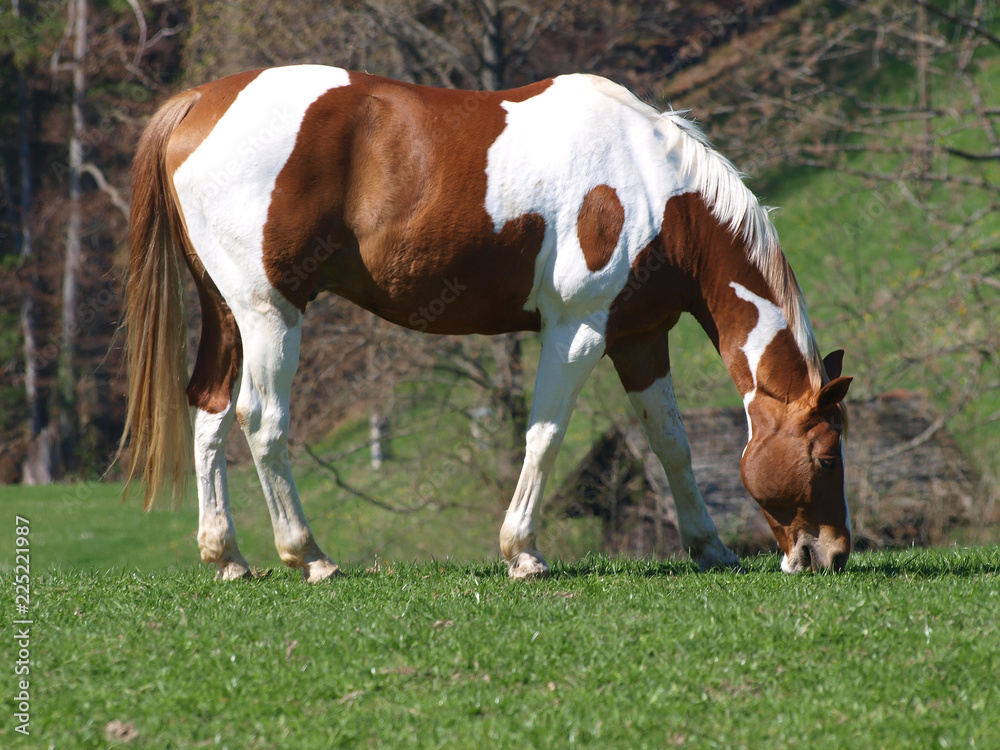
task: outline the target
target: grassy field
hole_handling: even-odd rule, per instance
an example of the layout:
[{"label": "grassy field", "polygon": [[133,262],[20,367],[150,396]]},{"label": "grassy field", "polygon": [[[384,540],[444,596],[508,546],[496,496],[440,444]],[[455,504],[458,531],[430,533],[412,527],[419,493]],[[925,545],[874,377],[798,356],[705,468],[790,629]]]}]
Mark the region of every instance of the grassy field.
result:
[{"label": "grassy field", "polygon": [[[350,566],[346,579],[311,587],[282,569],[252,582],[220,586],[206,567],[154,573],[32,568],[30,619],[30,739],[13,732],[14,670],[0,684],[0,746],[94,748],[118,745],[105,732],[147,748],[504,747],[970,747],[1000,747],[1000,549],[957,549],[856,555],[843,575],[786,577],[772,555],[747,560],[747,573],[695,573],[692,565],[589,557],[575,564],[555,563],[551,580],[527,584],[509,581],[500,563]],[[10,570],[0,574],[0,593],[10,613],[15,591]],[[15,643],[5,637],[0,653],[5,666],[16,660]]]},{"label": "grassy field", "polygon": [[[120,502],[115,484],[0,489],[0,511],[6,539],[0,547],[0,591],[10,630],[15,619],[30,618],[30,738],[14,733],[16,641],[5,637],[0,648],[7,680],[0,680],[0,746],[79,748],[118,745],[105,737],[109,724],[133,747],[321,748],[343,747],[628,747],[813,747],[998,746],[1000,733],[1000,547],[854,555],[845,575],[785,577],[773,555],[745,560],[747,574],[699,573],[686,561],[632,561],[589,555],[554,563],[551,580],[524,585],[509,581],[493,547],[499,515],[485,513],[456,540],[441,533],[438,513],[389,522],[371,509],[306,501],[319,538],[346,566],[348,577],[312,588],[277,563],[262,501],[245,471],[233,476],[240,544],[264,578],[223,586],[196,560],[196,505],[148,514]],[[31,595],[28,613],[15,615],[15,515],[30,518]],[[584,546],[552,542],[555,555],[583,555]],[[421,539],[444,551],[436,562]],[[379,543],[388,563],[370,551]],[[346,512],[347,523],[327,520]],[[447,553],[473,562],[444,560]]]},{"label": "grassy field", "polygon": [[[41,487],[0,486],[0,519],[13,519],[17,513],[32,520],[33,568],[124,569],[137,572],[174,571],[197,564],[197,499],[191,494],[177,511],[158,509],[144,514],[135,501],[123,505],[119,483],[90,483]],[[473,480],[457,472],[437,491],[454,502],[446,507],[430,506],[414,514],[402,515],[382,510],[336,490],[325,476],[311,467],[308,458],[300,458],[295,467],[306,515],[320,544],[337,562],[371,566],[379,555],[401,560],[426,562],[433,559],[480,560],[499,555],[497,539],[505,505],[464,486]],[[274,547],[270,520],[253,466],[238,466],[230,470],[232,508],[240,547],[252,566],[280,566]],[[575,559],[600,547],[599,527],[594,519],[548,521],[544,527],[546,548],[567,559]],[[406,489],[397,471],[380,486],[379,496],[395,503]],[[0,545],[0,570],[10,570],[14,560],[14,547],[5,540]]]}]

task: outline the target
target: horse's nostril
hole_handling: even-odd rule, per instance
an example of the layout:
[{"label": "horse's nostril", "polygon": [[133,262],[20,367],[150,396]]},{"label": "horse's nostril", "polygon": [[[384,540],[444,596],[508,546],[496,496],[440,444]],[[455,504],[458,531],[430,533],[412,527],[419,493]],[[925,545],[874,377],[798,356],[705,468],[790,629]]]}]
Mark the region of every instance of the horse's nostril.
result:
[{"label": "horse's nostril", "polygon": [[813,573],[819,572],[823,567],[818,553],[810,543],[804,548],[807,550],[808,554],[809,567]]}]

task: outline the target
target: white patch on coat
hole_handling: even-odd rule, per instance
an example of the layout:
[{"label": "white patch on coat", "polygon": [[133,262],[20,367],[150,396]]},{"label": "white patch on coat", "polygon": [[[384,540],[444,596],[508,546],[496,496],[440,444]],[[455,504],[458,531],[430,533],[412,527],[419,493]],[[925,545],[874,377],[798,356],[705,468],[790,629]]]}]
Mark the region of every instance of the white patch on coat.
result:
[{"label": "white patch on coat", "polygon": [[[546,91],[522,102],[503,102],[507,112],[506,127],[488,151],[486,209],[498,232],[506,222],[533,211],[545,219],[545,237],[536,261],[534,284],[523,308],[541,312],[543,318],[566,314],[561,323],[573,319],[578,308],[591,311],[609,303],[625,285],[632,262],[661,229],[663,212],[668,199],[687,192],[699,192],[717,220],[746,242],[747,260],[763,273],[818,386],[819,357],[801,290],[790,275],[769,213],[746,186],[739,171],[711,145],[697,125],[675,112],[661,113],[618,85],[599,76],[576,74],[557,77]],[[594,273],[587,268],[577,237],[577,218],[584,196],[600,183],[614,188],[625,210],[625,220],[617,246],[608,264]]]},{"label": "white patch on coat", "polygon": [[796,574],[800,571],[792,568],[787,554],[783,554],[780,566],[781,571],[786,574]]},{"label": "white patch on coat", "polygon": [[211,277],[230,303],[236,297],[268,302],[280,295],[268,281],[262,262],[263,233],[276,180],[291,154],[307,109],[326,91],[349,84],[348,71],[314,64],[269,69],[262,72],[241,91],[205,139],[174,172],[173,180],[192,243]]},{"label": "white patch on coat", "polygon": [[[524,308],[541,312],[544,319],[567,323],[608,307],[626,283],[633,259],[659,233],[664,207],[670,197],[690,190],[689,181],[668,164],[669,136],[655,128],[645,112],[608,93],[620,88],[596,76],[574,74],[557,77],[546,91],[522,102],[503,102],[507,112],[506,127],[488,151],[486,208],[498,232],[508,221],[532,212],[541,215],[545,222],[545,238],[536,260],[534,284]],[[578,213],[588,192],[602,183],[615,189],[626,216],[615,250],[606,266],[594,272],[588,270],[577,233]]]},{"label": "white patch on coat", "polygon": [[739,298],[754,304],[758,312],[758,318],[755,326],[748,335],[745,343],[741,348],[746,357],[752,380],[753,388],[743,395],[743,400],[748,422],[748,445],[752,438],[753,430],[749,407],[756,395],[758,378],[757,371],[761,360],[768,346],[780,332],[788,327],[787,321],[781,308],[770,301],[750,291],[736,282],[729,283]]}]

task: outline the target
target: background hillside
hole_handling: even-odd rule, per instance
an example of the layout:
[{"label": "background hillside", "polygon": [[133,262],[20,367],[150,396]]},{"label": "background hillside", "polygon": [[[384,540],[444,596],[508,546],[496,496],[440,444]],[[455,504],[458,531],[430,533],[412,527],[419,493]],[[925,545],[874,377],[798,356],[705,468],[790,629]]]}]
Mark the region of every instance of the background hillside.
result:
[{"label": "background hillside", "polygon": [[[1000,24],[994,4],[979,0],[868,2],[584,2],[549,0],[528,5],[493,0],[318,3],[70,1],[60,4],[15,2],[0,20],[0,481],[31,483],[102,476],[122,430],[123,388],[116,341],[130,157],[144,122],[171,93],[221,75],[256,66],[303,62],[329,63],[433,85],[497,89],[572,70],[606,74],[662,108],[690,109],[721,150],[749,175],[751,187],[771,206],[783,246],[806,294],[822,349],[845,348],[855,400],[905,388],[925,392],[936,416],[916,443],[949,429],[982,475],[981,521],[994,519],[1000,443],[1000,383],[998,379],[1000,259]],[[480,554],[515,479],[537,345],[533,336],[436,338],[396,329],[333,297],[323,296],[309,310],[293,409],[293,451],[308,513],[333,527],[346,517],[369,546],[415,555],[443,553],[426,545],[428,527],[464,530],[445,554]],[[739,400],[717,355],[693,321],[683,321],[673,338],[675,380],[681,407],[737,405]],[[583,394],[559,463],[558,483],[611,424],[632,419],[611,367],[603,361]],[[551,517],[546,533],[582,550],[597,543],[597,527]],[[263,515],[252,477],[237,476],[235,504]],[[387,424],[384,465],[371,470],[371,422]],[[191,342],[197,341],[197,304],[191,302]],[[234,462],[246,458],[237,435],[231,453]]]}]

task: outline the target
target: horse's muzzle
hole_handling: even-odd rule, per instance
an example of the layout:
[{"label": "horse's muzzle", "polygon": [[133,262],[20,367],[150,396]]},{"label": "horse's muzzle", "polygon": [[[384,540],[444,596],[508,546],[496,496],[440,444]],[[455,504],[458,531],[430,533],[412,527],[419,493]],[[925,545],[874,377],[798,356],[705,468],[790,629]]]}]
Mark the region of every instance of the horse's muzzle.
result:
[{"label": "horse's muzzle", "polygon": [[784,573],[793,574],[809,570],[816,572],[831,570],[835,572],[842,571],[846,565],[851,549],[850,535],[834,535],[823,529],[818,537],[804,533],[800,534],[791,552],[784,555],[781,564],[781,569]]}]

